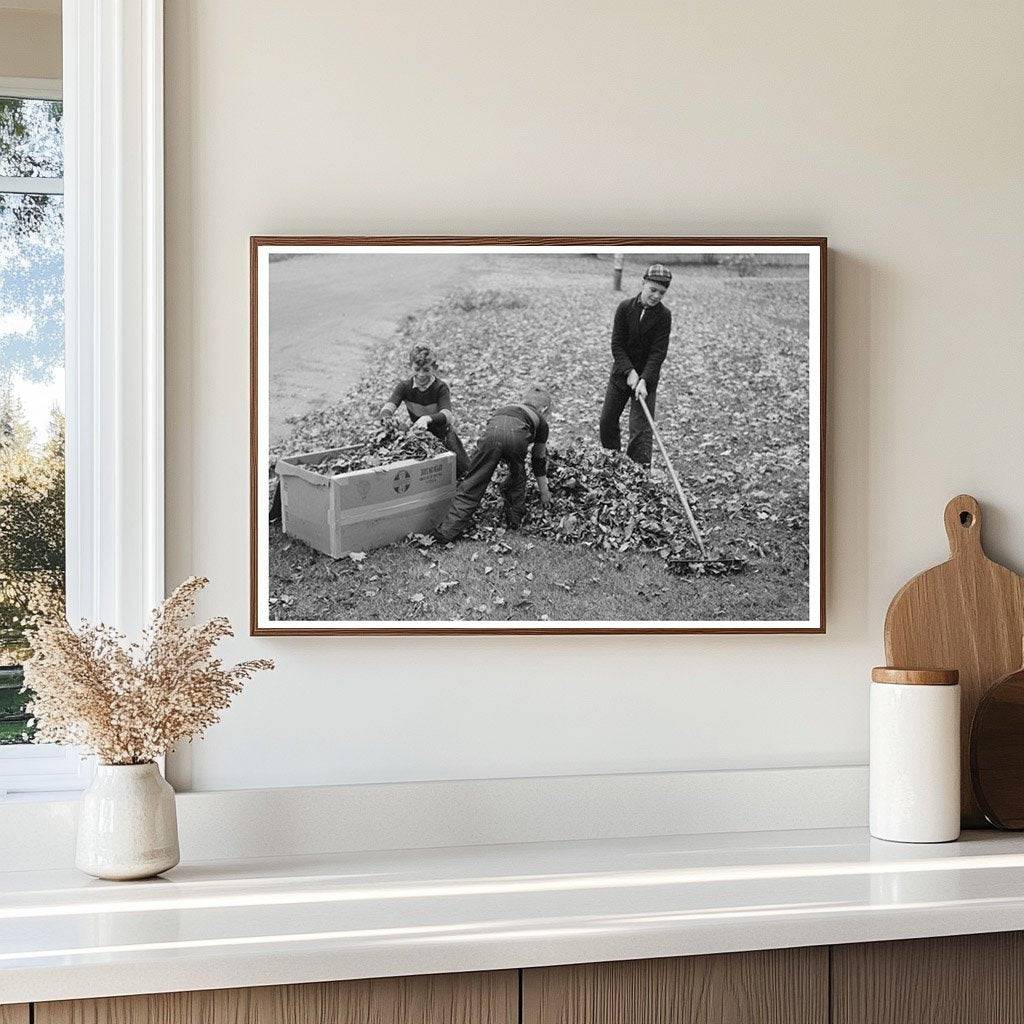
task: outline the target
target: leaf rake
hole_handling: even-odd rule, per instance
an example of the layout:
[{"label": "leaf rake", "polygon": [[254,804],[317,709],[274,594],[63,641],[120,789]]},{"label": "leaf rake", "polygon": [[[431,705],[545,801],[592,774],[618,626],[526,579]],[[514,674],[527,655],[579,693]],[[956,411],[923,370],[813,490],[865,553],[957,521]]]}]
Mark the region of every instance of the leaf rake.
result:
[{"label": "leaf rake", "polygon": [[703,537],[656,425],[645,401],[641,395],[634,394],[634,400],[638,402],[646,417],[665,462],[690,527],[694,539],[701,553],[701,559],[679,559],[689,566],[696,566],[698,571],[717,573],[737,571],[742,570],[746,563],[744,559],[734,558],[712,558]]}]

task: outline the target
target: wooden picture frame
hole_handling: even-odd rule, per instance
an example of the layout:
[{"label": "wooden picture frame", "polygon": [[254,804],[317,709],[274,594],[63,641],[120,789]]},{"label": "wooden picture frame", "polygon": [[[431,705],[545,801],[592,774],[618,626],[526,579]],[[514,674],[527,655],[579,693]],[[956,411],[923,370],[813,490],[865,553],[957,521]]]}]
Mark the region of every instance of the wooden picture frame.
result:
[{"label": "wooden picture frame", "polygon": [[[689,634],[824,633],[826,628],[826,519],[825,496],[827,381],[827,241],[824,237],[526,236],[271,236],[250,238],[250,631],[253,636],[430,635]],[[807,428],[806,453],[806,563],[806,619],[614,619],[423,619],[411,604],[409,620],[277,618],[271,616],[269,455],[271,259],[334,254],[348,257],[372,254],[378,258],[395,254],[454,257],[587,256],[606,263],[610,281],[616,254],[624,254],[628,273],[636,275],[639,260],[677,259],[680,281],[693,271],[698,255],[708,267],[733,267],[741,280],[745,264],[752,277],[768,277],[771,267],[789,258],[799,268],[803,254],[807,260],[807,344],[806,387]],[[772,314],[749,313],[761,332],[771,334]],[[352,567],[348,559],[332,560],[326,554],[317,556],[354,573],[365,573],[365,563]],[[723,283],[741,291],[756,284],[769,289],[769,281],[729,281]],[[673,343],[684,325],[682,313],[673,323]],[[403,276],[397,272],[382,275],[387,287]],[[792,344],[795,328],[786,320],[783,329]],[[679,289],[667,293],[665,304],[670,309]],[[606,348],[611,334],[611,313],[603,342]],[[758,541],[748,538],[757,562]],[[390,357],[396,366],[394,344],[388,341]],[[798,288],[779,286],[789,296]],[[772,461],[768,448],[760,462]],[[724,586],[737,577],[722,576]],[[492,405],[506,397],[494,394]],[[628,298],[628,289],[613,297]]]}]

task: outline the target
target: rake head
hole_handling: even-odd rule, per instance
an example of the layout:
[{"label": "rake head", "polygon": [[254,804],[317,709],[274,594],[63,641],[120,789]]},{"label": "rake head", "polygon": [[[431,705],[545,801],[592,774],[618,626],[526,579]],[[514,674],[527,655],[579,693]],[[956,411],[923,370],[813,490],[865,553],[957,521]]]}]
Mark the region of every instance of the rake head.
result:
[{"label": "rake head", "polygon": [[670,571],[678,575],[709,576],[725,575],[744,571],[748,563],[746,559],[738,558],[702,558],[698,559],[678,557],[668,560],[667,566]]}]

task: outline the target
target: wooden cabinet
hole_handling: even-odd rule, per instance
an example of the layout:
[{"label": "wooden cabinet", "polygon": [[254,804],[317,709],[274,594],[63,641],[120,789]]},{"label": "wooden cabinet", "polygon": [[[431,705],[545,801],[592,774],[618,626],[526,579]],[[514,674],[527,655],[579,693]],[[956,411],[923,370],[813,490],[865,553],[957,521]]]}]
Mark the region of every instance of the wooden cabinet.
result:
[{"label": "wooden cabinet", "polygon": [[825,1024],[828,1020],[828,949],[816,947],[524,970],[522,1024],[761,1024]]},{"label": "wooden cabinet", "polygon": [[34,1024],[516,1024],[518,1017],[518,971],[442,975],[136,996],[36,1004]]},{"label": "wooden cabinet", "polygon": [[26,1006],[0,1006],[0,1024],[139,1024],[693,1024],[1024,1024],[1024,932],[736,953],[502,971],[150,995],[35,1004],[33,1017]]},{"label": "wooden cabinet", "polygon": [[832,946],[832,1024],[1024,1024],[1024,933],[1017,932]]}]

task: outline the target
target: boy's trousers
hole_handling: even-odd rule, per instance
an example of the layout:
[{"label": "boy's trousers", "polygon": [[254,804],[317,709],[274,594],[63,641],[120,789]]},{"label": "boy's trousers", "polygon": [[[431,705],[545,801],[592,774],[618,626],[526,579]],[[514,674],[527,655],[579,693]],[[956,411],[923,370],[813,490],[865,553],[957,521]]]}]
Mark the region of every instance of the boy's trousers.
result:
[{"label": "boy's trousers", "polygon": [[513,417],[496,415],[488,422],[485,433],[474,452],[466,475],[459,485],[448,512],[436,533],[445,540],[454,539],[466,530],[474,513],[479,506],[498,465],[503,462],[508,466],[508,478],[502,489],[505,502],[505,516],[509,527],[518,528],[525,514],[526,476],[525,463],[529,442],[525,435],[523,420]]},{"label": "boy's trousers", "polygon": [[[600,417],[600,440],[602,447],[615,451],[621,450],[620,420],[627,401],[630,405],[629,422],[629,440],[626,453],[629,458],[643,466],[651,467],[653,437],[650,426],[638,401],[633,398],[633,392],[622,375],[613,372],[609,380]],[[649,389],[645,402],[653,418],[655,410],[656,385]]]}]

